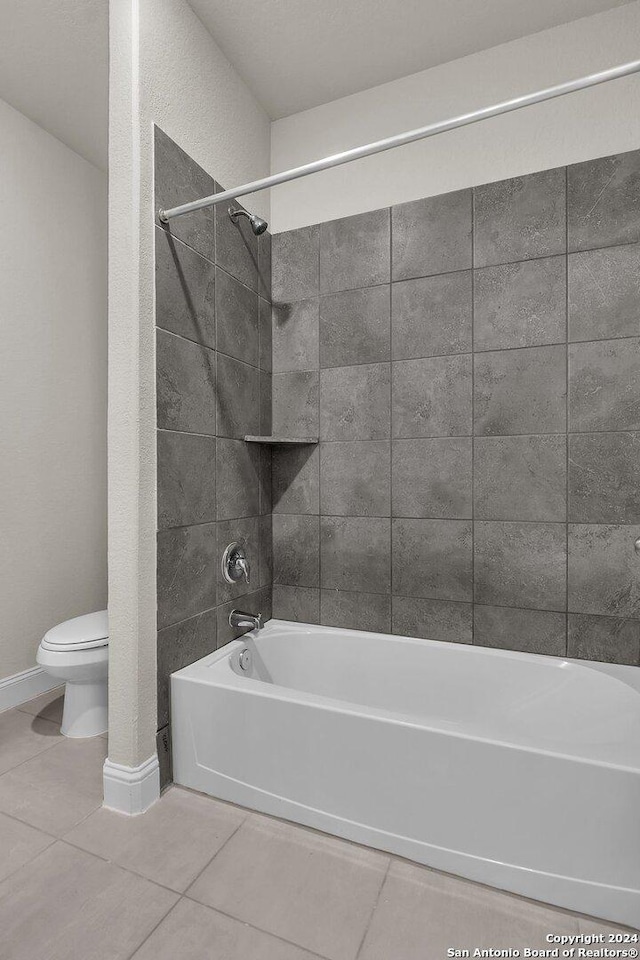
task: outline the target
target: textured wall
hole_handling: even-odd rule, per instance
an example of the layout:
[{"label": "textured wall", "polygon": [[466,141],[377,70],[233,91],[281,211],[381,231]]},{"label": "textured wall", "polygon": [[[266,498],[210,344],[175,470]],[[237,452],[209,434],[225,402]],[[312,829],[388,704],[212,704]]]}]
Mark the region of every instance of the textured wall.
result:
[{"label": "textured wall", "polygon": [[[271,551],[270,449],[243,442],[244,434],[270,433],[271,405],[270,234],[255,237],[245,219],[233,225],[225,207],[205,209],[192,216],[174,220],[167,228],[156,227],[156,259],[158,523],[158,707],[159,755],[164,764],[164,780],[170,777],[166,752],[169,742],[169,675],[234,638],[227,617],[235,604],[248,611],[270,615]],[[155,174],[157,207],[172,206],[184,197],[212,194],[218,188],[211,177],[161,131],[156,129]],[[219,563],[227,543],[236,540],[244,543],[252,566],[250,585],[225,583]]]},{"label": "textured wall", "polygon": [[10,106],[0,100],[0,195],[6,223],[0,241],[2,280],[0,287],[3,362],[0,380],[0,461],[2,465],[2,496],[0,500],[0,590],[2,618],[0,637],[0,679],[35,667],[37,648],[45,631],[60,621],[106,607],[106,552],[106,376],[107,370],[106,175]]},{"label": "textured wall", "polygon": [[637,151],[434,197],[275,235],[273,242],[273,433],[320,434],[320,446],[273,453],[274,615],[282,618],[632,664],[640,663],[640,561],[632,547],[640,529],[640,155]]},{"label": "textured wall", "polygon": [[[635,75],[381,154],[281,186],[273,191],[271,217],[274,233],[489,182],[636,148],[640,145],[639,76]],[[272,127],[272,171],[280,171],[357,146],[449,118],[636,59],[640,41],[640,1],[636,1],[467,56],[275,121]]]}]

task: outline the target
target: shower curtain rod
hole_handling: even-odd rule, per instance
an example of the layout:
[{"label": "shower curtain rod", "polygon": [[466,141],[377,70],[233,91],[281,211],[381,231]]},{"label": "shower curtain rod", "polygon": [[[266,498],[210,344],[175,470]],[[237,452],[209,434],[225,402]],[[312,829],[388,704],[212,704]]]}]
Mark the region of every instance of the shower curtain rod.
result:
[{"label": "shower curtain rod", "polygon": [[173,218],[222,203],[303,177],[388,150],[538,103],[636,73],[640,71],[640,59],[613,68],[502,102],[498,104],[396,135],[355,148],[197,200],[158,212],[159,221],[166,223]]}]

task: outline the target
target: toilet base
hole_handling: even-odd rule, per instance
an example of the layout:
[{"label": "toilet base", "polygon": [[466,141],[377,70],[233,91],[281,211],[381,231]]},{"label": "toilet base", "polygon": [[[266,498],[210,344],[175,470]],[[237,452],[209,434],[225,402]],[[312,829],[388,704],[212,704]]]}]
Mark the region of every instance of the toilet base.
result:
[{"label": "toilet base", "polygon": [[78,682],[66,682],[61,734],[70,738],[85,738],[94,737],[105,733],[108,729],[108,686],[105,680]]}]

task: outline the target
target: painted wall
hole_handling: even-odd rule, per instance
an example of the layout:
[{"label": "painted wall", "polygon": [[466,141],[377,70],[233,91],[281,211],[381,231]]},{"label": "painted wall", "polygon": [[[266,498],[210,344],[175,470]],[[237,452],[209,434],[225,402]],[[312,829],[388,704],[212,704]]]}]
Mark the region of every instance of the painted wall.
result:
[{"label": "painted wall", "polygon": [[[156,715],[156,494],[154,260],[153,123],[157,124],[209,173],[222,181],[265,176],[269,170],[270,121],[184,0],[110,0],[110,304],[109,317],[110,349],[109,492],[110,514],[109,546],[110,566],[110,760],[127,765],[137,765],[155,753]],[[268,215],[268,197],[262,196],[252,209]]]},{"label": "painted wall", "polygon": [[[274,233],[415,199],[632,149],[640,145],[640,76],[636,75],[379,155],[273,189],[271,226]],[[635,2],[394,81],[275,122],[272,127],[272,173],[303,163],[638,58],[640,46],[640,3]]]},{"label": "painted wall", "polygon": [[553,655],[640,665],[640,563],[633,546],[640,533],[640,473],[637,456],[640,425],[640,150],[398,205],[276,235],[273,239],[273,433],[321,437],[318,446],[274,451],[272,468],[274,581],[273,614],[280,618]]},{"label": "painted wall", "polygon": [[3,360],[0,381],[0,459],[3,477],[0,505],[0,587],[2,618],[0,637],[0,678],[34,667],[38,644],[45,630],[62,620],[103,608],[106,603],[106,372],[107,333],[106,312],[106,175],[4,102],[0,100],[0,198],[4,221],[0,241],[0,320]]}]

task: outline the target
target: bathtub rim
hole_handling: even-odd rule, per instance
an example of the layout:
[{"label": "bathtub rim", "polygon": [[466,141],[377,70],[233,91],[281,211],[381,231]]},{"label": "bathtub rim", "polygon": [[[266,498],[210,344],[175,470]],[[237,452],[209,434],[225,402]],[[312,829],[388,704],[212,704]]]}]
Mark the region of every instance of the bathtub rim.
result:
[{"label": "bathtub rim", "polygon": [[[231,667],[231,658],[245,647],[248,640],[266,639],[264,630],[283,630],[289,634],[301,630],[313,634],[328,632],[334,635],[368,635],[390,641],[449,648],[459,653],[463,651],[506,659],[523,659],[535,662],[544,661],[559,669],[563,663],[604,674],[628,686],[640,696],[640,669],[629,665],[622,665],[476,646],[460,643],[411,637],[289,621],[270,619],[261,631],[252,630],[191,664],[171,674],[171,682],[186,680],[205,686],[222,687],[269,700],[282,700],[355,717],[368,718],[374,716],[382,722],[424,729],[436,734],[458,738],[536,754],[542,754],[577,763],[582,763],[640,775],[640,756],[636,764],[608,760],[602,757],[581,755],[547,747],[516,742],[466,730],[454,730],[411,714],[360,705],[347,700],[333,698],[241,675]],[[225,677],[219,676],[226,666]]]}]

